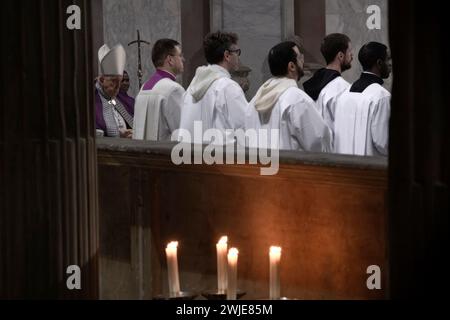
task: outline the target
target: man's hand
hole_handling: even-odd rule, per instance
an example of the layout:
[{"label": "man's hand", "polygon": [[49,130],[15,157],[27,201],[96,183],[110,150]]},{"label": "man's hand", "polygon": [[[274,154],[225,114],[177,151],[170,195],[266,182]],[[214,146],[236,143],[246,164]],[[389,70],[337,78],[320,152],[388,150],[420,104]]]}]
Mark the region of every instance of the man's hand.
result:
[{"label": "man's hand", "polygon": [[132,137],[133,131],[132,129],[129,129],[125,130],[120,130],[120,137],[123,138],[131,139]]}]

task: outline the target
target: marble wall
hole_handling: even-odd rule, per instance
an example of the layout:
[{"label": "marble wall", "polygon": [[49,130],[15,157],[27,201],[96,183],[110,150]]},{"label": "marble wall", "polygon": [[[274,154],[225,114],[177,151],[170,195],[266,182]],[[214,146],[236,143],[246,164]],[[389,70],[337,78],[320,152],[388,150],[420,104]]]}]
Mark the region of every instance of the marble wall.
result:
[{"label": "marble wall", "polygon": [[[224,30],[236,32],[240,37],[240,45],[243,50],[241,61],[252,69],[250,76],[251,87],[247,94],[249,98],[253,97],[260,85],[271,76],[267,63],[267,54],[270,48],[286,37],[284,30],[292,30],[294,21],[285,16],[293,4],[287,0],[270,0],[262,2],[257,0],[240,1],[236,0],[213,0],[212,25],[216,28],[221,26]],[[344,73],[344,77],[351,82],[357,79],[362,70],[357,59],[358,52],[362,45],[370,41],[377,41],[388,44],[388,21],[387,0],[326,0],[326,34],[338,32],[347,34],[352,39],[355,59],[352,69]],[[370,15],[366,11],[369,5],[378,5],[381,11],[381,29],[368,30],[366,23]],[[391,89],[391,78],[386,81],[386,88]]]},{"label": "marble wall", "polygon": [[137,45],[128,46],[128,43],[137,39],[136,29],[140,29],[141,39],[150,42],[150,46],[143,44],[141,48],[143,75],[143,82],[150,77],[154,71],[154,67],[151,61],[151,49],[156,40],[163,38],[171,38],[181,42],[181,9],[180,0],[103,0],[103,15],[104,37],[105,43],[111,46],[120,43],[125,47],[127,54],[127,60],[126,69],[130,75],[131,81],[129,95],[137,95],[139,90],[138,85],[137,69],[138,63],[138,54]]},{"label": "marble wall", "polygon": [[240,1],[242,0],[223,0],[222,15],[222,26],[224,30],[234,32],[238,34],[240,39],[239,44],[242,50],[241,63],[253,69],[249,76],[250,82],[250,89],[247,93],[248,98],[252,98],[262,83],[271,76],[267,63],[267,54],[271,47],[280,42],[282,36],[281,5],[282,0],[267,0],[263,2],[256,0]]},{"label": "marble wall", "polygon": [[[241,62],[252,69],[250,76],[250,89],[247,93],[248,99],[252,98],[261,84],[270,77],[267,61],[267,54],[270,48],[286,37],[286,30],[293,29],[293,18],[286,15],[293,4],[292,0],[269,0],[262,2],[258,0],[211,0],[211,30],[221,29],[237,33],[240,38],[239,44],[242,49]],[[144,82],[155,71],[151,60],[151,47],[157,39],[165,37],[176,39],[181,42],[182,35],[181,24],[181,0],[103,0],[103,14],[104,40],[109,46],[121,42],[127,50],[127,63],[126,70],[130,72],[131,80],[130,94],[134,95],[138,93],[137,74],[137,46],[127,47],[128,43],[136,39],[136,29],[140,29],[142,39],[150,42],[151,46],[143,45],[142,49],[143,77]],[[388,44],[388,31],[387,0],[326,0],[326,33],[340,32],[348,35],[352,40],[355,58],[352,69],[344,73],[344,77],[351,82],[357,79],[361,71],[357,56],[359,50],[364,43],[371,41],[377,41]],[[368,5],[378,5],[381,10],[381,30],[369,30],[365,24],[370,15],[366,12]],[[389,90],[391,86],[391,78],[386,82],[386,86]]]},{"label": "marble wall", "polygon": [[[359,51],[363,44],[372,41],[380,42],[389,46],[388,27],[388,0],[326,0],[326,34],[338,32],[348,35],[352,41],[354,57],[354,61],[351,69],[342,74],[348,81],[353,82],[358,79],[362,70],[357,57]],[[371,5],[377,5],[381,10],[381,29],[377,29],[369,30],[366,23],[371,14],[367,13],[367,8]],[[385,82],[385,87],[390,90],[392,81],[392,77]]]}]

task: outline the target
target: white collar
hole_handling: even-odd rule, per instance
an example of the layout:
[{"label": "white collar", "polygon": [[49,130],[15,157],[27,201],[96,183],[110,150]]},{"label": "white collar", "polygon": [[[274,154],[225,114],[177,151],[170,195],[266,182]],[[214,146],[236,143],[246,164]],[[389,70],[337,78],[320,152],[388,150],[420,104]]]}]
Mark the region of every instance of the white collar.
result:
[{"label": "white collar", "polygon": [[374,73],[367,71],[363,71],[363,73],[365,73],[377,76],[378,78],[379,76]]}]

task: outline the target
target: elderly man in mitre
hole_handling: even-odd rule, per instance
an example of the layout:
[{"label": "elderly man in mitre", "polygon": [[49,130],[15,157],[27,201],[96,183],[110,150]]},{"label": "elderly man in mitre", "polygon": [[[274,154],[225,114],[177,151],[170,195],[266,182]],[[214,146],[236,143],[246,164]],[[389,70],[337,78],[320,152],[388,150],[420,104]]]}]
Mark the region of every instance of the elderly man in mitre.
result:
[{"label": "elderly man in mitre", "polygon": [[124,48],[120,44],[110,49],[107,45],[103,45],[99,50],[98,54],[99,62],[99,76],[96,82],[95,98],[96,126],[97,130],[102,130],[104,135],[108,137],[112,137],[131,138],[133,125],[133,109],[129,106],[121,102],[117,98],[121,84],[126,60],[126,54]]}]

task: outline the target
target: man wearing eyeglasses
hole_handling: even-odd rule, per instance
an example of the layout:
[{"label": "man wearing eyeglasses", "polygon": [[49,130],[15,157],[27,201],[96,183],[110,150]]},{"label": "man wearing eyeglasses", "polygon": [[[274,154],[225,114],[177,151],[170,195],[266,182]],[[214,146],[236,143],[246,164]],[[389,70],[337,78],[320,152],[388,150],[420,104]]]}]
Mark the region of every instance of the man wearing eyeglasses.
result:
[{"label": "man wearing eyeglasses", "polygon": [[152,50],[152,61],[156,69],[156,71],[148,81],[144,84],[136,98],[134,120],[134,126],[133,139],[143,140],[164,141],[170,141],[172,133],[179,128],[180,120],[181,108],[185,91],[183,87],[176,82],[176,76],[180,74],[184,71],[184,59],[180,45],[176,40],[168,39],[160,39],[155,44]]},{"label": "man wearing eyeglasses", "polygon": [[[231,72],[238,70],[240,63],[240,58],[241,50],[238,45],[238,36],[233,33],[219,32],[209,34],[205,37],[203,46],[206,59],[209,65],[199,67],[196,71],[195,76],[186,92],[181,115],[180,132],[187,131],[193,136],[194,134],[194,122],[201,122],[202,126],[202,136],[205,131],[209,129],[218,129],[222,131],[224,135],[224,141],[214,141],[217,144],[235,143],[234,130],[240,129],[244,129],[245,121],[245,114],[248,104],[243,91],[239,84],[231,79]],[[202,141],[209,144],[211,141]]]}]

